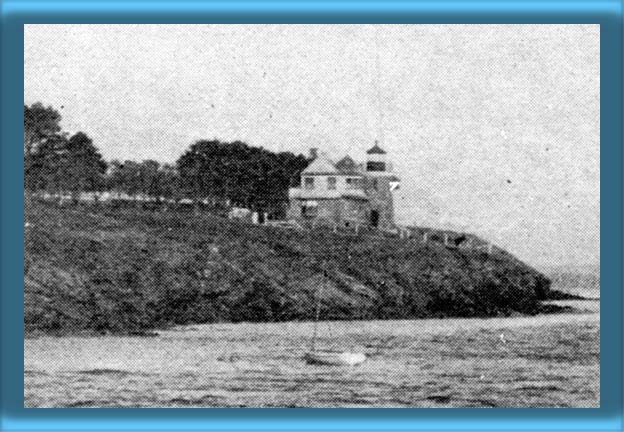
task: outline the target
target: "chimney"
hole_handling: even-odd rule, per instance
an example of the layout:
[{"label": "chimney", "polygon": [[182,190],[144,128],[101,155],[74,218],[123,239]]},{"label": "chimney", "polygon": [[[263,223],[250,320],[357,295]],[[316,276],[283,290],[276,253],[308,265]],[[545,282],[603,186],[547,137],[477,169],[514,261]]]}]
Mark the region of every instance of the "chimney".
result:
[{"label": "chimney", "polygon": [[309,157],[311,160],[315,160],[318,156],[318,148],[310,148],[309,153]]}]

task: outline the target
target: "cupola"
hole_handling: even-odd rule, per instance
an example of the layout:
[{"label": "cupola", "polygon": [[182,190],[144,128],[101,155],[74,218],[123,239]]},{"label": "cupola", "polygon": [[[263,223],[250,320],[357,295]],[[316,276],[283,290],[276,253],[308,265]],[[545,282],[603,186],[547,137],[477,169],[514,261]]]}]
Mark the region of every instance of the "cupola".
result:
[{"label": "cupola", "polygon": [[376,140],[374,146],[367,151],[367,156],[366,171],[374,171],[381,172],[386,171],[386,153],[379,145]]}]

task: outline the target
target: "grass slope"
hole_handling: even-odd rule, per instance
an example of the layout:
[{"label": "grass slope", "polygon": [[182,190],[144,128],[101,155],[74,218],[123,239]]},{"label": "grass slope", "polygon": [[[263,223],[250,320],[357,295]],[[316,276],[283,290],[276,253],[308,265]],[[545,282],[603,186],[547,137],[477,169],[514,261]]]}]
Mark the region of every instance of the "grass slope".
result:
[{"label": "grass slope", "polygon": [[449,249],[438,243],[392,238],[371,232],[358,235],[335,234],[329,230],[290,230],[276,227],[256,226],[208,215],[196,216],[179,212],[158,212],[127,209],[80,207],[61,208],[37,203],[28,203],[25,219],[25,324],[27,332],[63,333],[84,331],[130,333],[176,324],[216,322],[306,320],[313,319],[317,296],[321,299],[323,319],[390,319],[456,316],[492,316],[540,313],[540,300],[547,298],[550,281],[502,250],[489,255],[481,250]]}]

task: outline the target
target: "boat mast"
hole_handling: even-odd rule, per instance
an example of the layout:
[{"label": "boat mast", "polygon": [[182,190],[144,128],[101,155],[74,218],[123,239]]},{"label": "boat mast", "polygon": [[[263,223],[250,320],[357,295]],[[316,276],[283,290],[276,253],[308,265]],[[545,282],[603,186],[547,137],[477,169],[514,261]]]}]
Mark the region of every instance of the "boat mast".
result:
[{"label": "boat mast", "polygon": [[320,292],[322,287],[316,291],[316,300],[317,300],[315,316],[313,335],[312,344],[312,351],[316,351],[316,343],[318,327],[318,323],[320,316],[321,303],[321,299]]},{"label": "boat mast", "polygon": [[317,292],[317,301],[315,317],[313,333],[312,346],[312,351],[316,351],[316,341],[317,335],[318,323],[320,312],[320,302],[318,296],[318,290]]},{"label": "boat mast", "polygon": [[316,307],[314,325],[313,332],[312,347],[312,351],[316,351],[316,342],[318,330],[318,324],[320,316],[321,306],[321,291],[323,287],[325,282],[326,274],[325,265],[323,265],[323,279],[320,287],[316,292]]}]

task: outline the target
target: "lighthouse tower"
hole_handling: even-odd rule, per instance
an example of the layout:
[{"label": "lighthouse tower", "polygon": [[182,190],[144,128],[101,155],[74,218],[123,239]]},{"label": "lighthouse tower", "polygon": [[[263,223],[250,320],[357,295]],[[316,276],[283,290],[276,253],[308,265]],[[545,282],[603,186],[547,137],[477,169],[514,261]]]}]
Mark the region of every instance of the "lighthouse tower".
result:
[{"label": "lighthouse tower", "polygon": [[369,200],[369,215],[368,213],[369,224],[373,227],[383,229],[390,229],[395,226],[394,221],[393,191],[398,189],[400,179],[393,173],[390,165],[387,160],[387,153],[379,145],[377,140],[373,147],[366,152],[367,156],[365,171],[365,190]]}]

